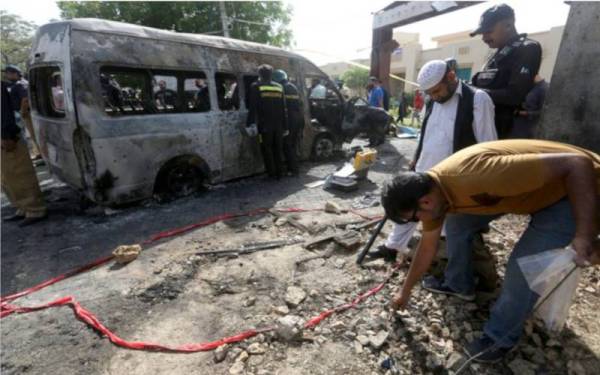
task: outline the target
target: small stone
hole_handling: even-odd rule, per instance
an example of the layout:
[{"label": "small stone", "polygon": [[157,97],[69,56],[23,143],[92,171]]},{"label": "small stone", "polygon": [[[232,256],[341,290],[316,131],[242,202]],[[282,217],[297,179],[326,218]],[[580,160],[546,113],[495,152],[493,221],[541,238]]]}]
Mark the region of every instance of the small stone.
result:
[{"label": "small stone", "polygon": [[441,327],[440,323],[434,322],[433,322],[430,327],[431,332],[435,334],[436,334],[441,331]]},{"label": "small stone", "polygon": [[514,374],[523,375],[535,375],[535,366],[531,363],[521,358],[516,358],[508,364],[508,366]]},{"label": "small stone", "polygon": [[229,347],[227,344],[218,347],[214,350],[213,355],[213,359],[215,363],[219,363],[223,361],[227,356],[228,351]]},{"label": "small stone", "polygon": [[313,289],[309,291],[309,296],[315,298],[313,297],[317,297],[319,294],[319,292],[317,290]]},{"label": "small stone", "polygon": [[465,321],[464,323],[463,321],[463,325],[465,329],[467,332],[471,332],[473,329],[471,323]]},{"label": "small stone", "polygon": [[449,328],[445,327],[444,326],[441,332],[442,337],[447,338],[450,336],[450,332]]},{"label": "small stone", "polygon": [[287,291],[285,296],[285,300],[288,305],[292,307],[297,307],[306,297],[306,292],[302,289],[298,287],[294,286],[287,287]]},{"label": "small stone", "polygon": [[558,341],[554,339],[550,339],[546,342],[546,346],[549,347],[554,347],[558,348],[562,347],[562,344]]},{"label": "small stone", "polygon": [[580,362],[574,360],[570,360],[567,364],[567,368],[568,372],[569,375],[583,375],[587,374],[585,369]]},{"label": "small stone", "polygon": [[245,362],[249,357],[249,355],[247,351],[242,351],[238,356],[236,359],[236,361],[240,362]]},{"label": "small stone", "polygon": [[337,330],[342,330],[346,328],[346,326],[344,322],[342,321],[335,321],[331,326],[332,329]]},{"label": "small stone", "polygon": [[265,349],[258,343],[254,343],[247,347],[247,352],[252,355],[258,355],[263,354],[265,353]]},{"label": "small stone", "polygon": [[324,208],[325,212],[329,213],[340,214],[342,211],[341,207],[335,202],[333,201],[327,201]]},{"label": "small stone", "polygon": [[289,308],[286,306],[276,306],[278,307],[274,307],[273,310],[276,314],[284,316],[288,314],[289,314]]},{"label": "small stone", "polygon": [[276,329],[276,333],[278,337],[284,341],[298,341],[302,339],[303,335],[302,318],[298,316],[292,315],[288,315],[278,319],[278,324]]},{"label": "small stone", "polygon": [[354,343],[354,349],[355,353],[360,354],[363,352],[363,345],[357,340],[355,340]]},{"label": "small stone", "polygon": [[229,374],[231,375],[235,375],[242,374],[244,371],[244,362],[236,361],[233,365],[229,370]]},{"label": "small stone", "polygon": [[289,221],[284,217],[279,217],[275,222],[275,226],[279,227],[284,225]]},{"label": "small stone", "polygon": [[358,335],[356,338],[356,342],[357,341],[363,346],[365,346],[369,344],[369,338],[366,336],[362,335]]},{"label": "small stone", "polygon": [[456,371],[457,371],[464,362],[466,360],[465,356],[458,352],[453,352],[448,356],[445,367],[447,370]]},{"label": "small stone", "polygon": [[435,354],[431,354],[427,356],[426,361],[426,367],[430,369],[434,369],[443,365],[443,361],[436,355]]},{"label": "small stone", "polygon": [[347,262],[343,259],[339,258],[337,259],[336,259],[334,264],[336,268],[340,269],[344,267],[346,263]]},{"label": "small stone", "polygon": [[256,356],[251,356],[248,361],[248,365],[252,367],[255,367],[261,365],[264,361],[264,356],[260,355]]},{"label": "small stone", "polygon": [[381,348],[386,341],[389,335],[390,334],[386,331],[384,330],[380,330],[376,335],[369,337],[369,343],[373,348],[377,349]]},{"label": "small stone", "polygon": [[541,347],[543,347],[543,345],[542,341],[540,337],[537,333],[533,333],[531,336],[532,339],[536,346]]},{"label": "small stone", "polygon": [[244,301],[244,305],[245,307],[249,307],[254,305],[256,301],[256,298],[254,297],[250,297]]}]

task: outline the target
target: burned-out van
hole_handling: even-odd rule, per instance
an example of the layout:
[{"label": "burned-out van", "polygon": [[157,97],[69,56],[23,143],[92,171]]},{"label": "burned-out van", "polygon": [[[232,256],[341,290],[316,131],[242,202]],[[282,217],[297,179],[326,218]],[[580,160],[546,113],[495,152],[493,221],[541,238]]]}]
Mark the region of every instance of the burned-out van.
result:
[{"label": "burned-out van", "polygon": [[356,134],[358,123],[372,110],[346,103],[335,86],[320,69],[302,56],[271,46],[212,36],[177,33],[134,25],[95,19],[77,19],[47,24],[39,28],[35,37],[29,63],[30,92],[34,127],[41,150],[52,174],[99,204],[118,204],[146,198],[155,193],[180,195],[189,193],[206,183],[215,183],[262,172],[264,168],[257,140],[247,136],[243,130],[246,120],[249,85],[257,79],[257,66],[267,63],[278,69],[284,69],[303,94],[304,124],[298,151],[301,158],[327,159],[348,138]]}]

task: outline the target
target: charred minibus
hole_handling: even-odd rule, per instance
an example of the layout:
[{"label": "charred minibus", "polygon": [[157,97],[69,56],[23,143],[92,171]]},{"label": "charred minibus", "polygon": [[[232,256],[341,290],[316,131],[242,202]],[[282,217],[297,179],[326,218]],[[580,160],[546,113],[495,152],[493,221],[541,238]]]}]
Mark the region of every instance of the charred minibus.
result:
[{"label": "charred minibus", "polygon": [[[284,69],[303,94],[304,124],[298,150],[300,158],[326,159],[349,137],[356,135],[352,127],[372,109],[345,102],[339,91],[321,70],[302,56],[271,46],[213,36],[178,33],[123,23],[94,19],[75,19],[43,25],[36,33],[29,61],[30,94],[34,127],[42,154],[52,174],[97,203],[106,205],[126,203],[159,194],[185,195],[207,183],[217,183],[262,172],[264,167],[256,138],[249,138],[244,131],[247,113],[247,95],[250,84],[257,79],[257,66],[270,63],[275,69]],[[309,95],[310,84],[317,81],[325,87],[324,95]]]}]

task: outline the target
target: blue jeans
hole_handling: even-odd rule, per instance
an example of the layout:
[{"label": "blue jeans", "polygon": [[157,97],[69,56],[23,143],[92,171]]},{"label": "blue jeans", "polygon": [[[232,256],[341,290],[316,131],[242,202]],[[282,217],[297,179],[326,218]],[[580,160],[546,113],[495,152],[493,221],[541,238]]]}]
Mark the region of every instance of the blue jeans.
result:
[{"label": "blue jeans", "polygon": [[[575,224],[570,203],[566,198],[537,212],[532,214],[529,225],[515,246],[506,266],[505,278],[500,296],[492,308],[490,316],[484,327],[484,332],[501,347],[512,347],[517,343],[522,332],[524,322],[529,316],[539,296],[529,289],[528,285],[517,263],[518,258],[566,246],[572,241],[575,231]],[[473,266],[471,244],[474,234],[500,215],[487,216],[479,215],[453,214],[447,216],[446,220],[448,263],[445,273],[444,284],[455,291],[462,293],[473,293],[475,286],[473,274]]]}]

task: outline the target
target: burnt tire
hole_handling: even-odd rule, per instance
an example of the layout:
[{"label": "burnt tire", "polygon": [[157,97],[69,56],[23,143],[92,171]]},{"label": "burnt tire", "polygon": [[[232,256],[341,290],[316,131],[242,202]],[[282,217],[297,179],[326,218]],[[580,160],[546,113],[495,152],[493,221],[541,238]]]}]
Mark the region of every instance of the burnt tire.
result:
[{"label": "burnt tire", "polygon": [[200,167],[187,160],[176,159],[166,164],[159,173],[156,182],[155,193],[161,201],[175,199],[191,195],[204,190],[205,177]]},{"label": "burnt tire", "polygon": [[325,161],[331,159],[334,155],[335,147],[333,139],[330,135],[323,134],[316,137],[313,143],[311,156],[314,161]]}]

